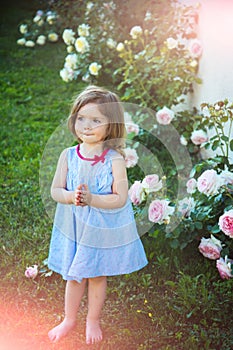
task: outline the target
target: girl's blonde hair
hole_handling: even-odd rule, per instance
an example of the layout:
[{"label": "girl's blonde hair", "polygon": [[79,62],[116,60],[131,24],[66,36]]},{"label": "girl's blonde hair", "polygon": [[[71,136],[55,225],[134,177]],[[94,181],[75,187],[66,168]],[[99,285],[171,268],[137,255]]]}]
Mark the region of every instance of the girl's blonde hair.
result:
[{"label": "girl's blonde hair", "polygon": [[118,97],[115,93],[109,91],[103,88],[92,85],[88,87],[76,97],[73,103],[68,120],[68,128],[77,139],[77,135],[75,131],[75,124],[78,113],[81,108],[89,103],[93,103],[98,105],[98,108],[101,113],[108,118],[109,123],[107,132],[106,137],[104,140],[104,148],[111,148],[116,150],[124,156],[123,148],[125,147],[125,133],[124,112],[123,108]]}]

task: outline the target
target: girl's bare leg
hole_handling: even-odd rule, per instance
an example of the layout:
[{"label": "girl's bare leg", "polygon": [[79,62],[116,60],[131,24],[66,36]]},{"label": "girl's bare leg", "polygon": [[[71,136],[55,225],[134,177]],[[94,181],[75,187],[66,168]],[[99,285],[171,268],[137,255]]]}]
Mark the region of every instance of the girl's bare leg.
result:
[{"label": "girl's bare leg", "polygon": [[101,312],[106,296],[107,279],[104,275],[103,277],[90,278],[88,282],[89,283],[88,288],[88,312],[86,326],[86,344],[93,344],[102,340],[102,333],[99,322]]},{"label": "girl's bare leg", "polygon": [[65,318],[60,324],[49,331],[48,335],[51,341],[56,342],[61,338],[64,336],[75,326],[76,322],[77,314],[81,299],[82,299],[85,289],[86,283],[86,279],[83,279],[81,283],[79,283],[75,281],[67,281],[65,295]]}]

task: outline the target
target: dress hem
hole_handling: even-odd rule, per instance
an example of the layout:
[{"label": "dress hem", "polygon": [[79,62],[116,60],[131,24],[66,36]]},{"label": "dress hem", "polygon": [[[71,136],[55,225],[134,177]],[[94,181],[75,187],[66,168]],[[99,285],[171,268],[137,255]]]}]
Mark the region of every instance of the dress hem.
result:
[{"label": "dress hem", "polygon": [[56,267],[51,264],[48,264],[49,269],[50,269],[54,272],[60,274],[64,280],[68,281],[69,280],[74,280],[78,282],[79,283],[81,283],[82,279],[86,279],[90,278],[101,277],[105,276],[108,277],[114,276],[123,275],[129,274],[140,270],[145,267],[148,263],[148,262],[143,263],[145,264],[140,265],[137,267],[126,271],[126,270],[115,273],[107,273],[107,270],[106,273],[102,272],[103,273],[97,274],[85,275],[81,277],[75,276],[70,276],[63,273],[62,273],[61,269],[60,269]]}]

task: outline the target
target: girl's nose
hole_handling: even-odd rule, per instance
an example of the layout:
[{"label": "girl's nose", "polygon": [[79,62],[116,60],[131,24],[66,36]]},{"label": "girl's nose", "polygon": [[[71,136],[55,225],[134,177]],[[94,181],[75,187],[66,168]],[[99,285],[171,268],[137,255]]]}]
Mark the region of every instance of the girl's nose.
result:
[{"label": "girl's nose", "polygon": [[91,129],[91,122],[88,120],[86,120],[84,125],[84,129]]}]

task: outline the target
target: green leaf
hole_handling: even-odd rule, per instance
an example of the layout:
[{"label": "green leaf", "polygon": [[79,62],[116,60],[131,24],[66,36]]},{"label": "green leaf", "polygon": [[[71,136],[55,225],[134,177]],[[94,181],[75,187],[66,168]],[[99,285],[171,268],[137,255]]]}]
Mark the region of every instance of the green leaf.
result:
[{"label": "green leaf", "polygon": [[213,227],[209,228],[209,231],[212,233],[219,233],[221,231],[218,224],[214,225]]},{"label": "green leaf", "polygon": [[229,138],[227,136],[223,135],[222,134],[221,138],[223,141],[228,142],[229,140]]},{"label": "green leaf", "polygon": [[233,138],[230,142],[230,150],[233,151]]},{"label": "green leaf", "polygon": [[228,116],[225,116],[221,117],[221,122],[223,123],[228,121]]},{"label": "green leaf", "polygon": [[173,249],[177,249],[179,246],[179,241],[176,239],[175,239],[171,241],[170,244],[171,248]]},{"label": "green leaf", "polygon": [[198,221],[195,222],[195,227],[198,229],[202,229],[203,227],[203,226],[202,222]]},{"label": "green leaf", "polygon": [[220,145],[220,141],[219,140],[215,140],[217,141],[214,141],[212,146],[212,150],[216,150],[219,146]]}]

